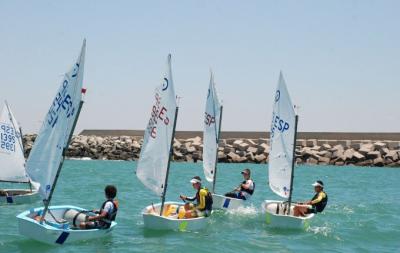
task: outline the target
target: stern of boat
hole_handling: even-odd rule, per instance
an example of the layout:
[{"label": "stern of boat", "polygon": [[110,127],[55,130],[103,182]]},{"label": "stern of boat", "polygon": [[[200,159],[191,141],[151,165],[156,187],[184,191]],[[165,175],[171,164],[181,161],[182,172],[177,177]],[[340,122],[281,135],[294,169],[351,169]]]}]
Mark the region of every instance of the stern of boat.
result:
[{"label": "stern of boat", "polygon": [[262,209],[265,214],[265,221],[268,226],[276,228],[295,229],[306,229],[309,225],[309,220],[313,218],[315,214],[309,214],[304,217],[297,217],[293,216],[293,214],[295,203],[292,204],[290,208],[290,213],[291,214],[287,215],[287,211],[288,205],[282,201],[270,200],[265,200],[262,204]]},{"label": "stern of boat", "polygon": [[175,213],[169,210],[179,210],[177,209],[184,204],[177,202],[165,202],[163,216],[160,216],[161,203],[156,204],[148,206],[142,210],[142,214],[145,228],[155,230],[165,230],[188,231],[200,230],[205,228],[208,222],[208,218],[204,217],[200,217],[187,219],[186,218],[180,219],[178,217],[178,213],[175,211]]},{"label": "stern of boat", "polygon": [[39,196],[38,191],[36,190],[31,191],[27,189],[5,189],[1,190],[8,193],[8,197],[3,194],[0,195],[0,205],[5,204],[27,204],[36,202],[40,199]]},{"label": "stern of boat", "polygon": [[55,245],[61,245],[67,242],[69,243],[82,240],[87,240],[101,237],[106,235],[111,232],[116,225],[114,221],[109,229],[95,229],[81,230],[72,227],[68,221],[64,219],[65,213],[69,210],[84,211],[84,209],[73,206],[53,206],[48,208],[52,214],[46,213],[44,222],[40,223],[40,217],[43,212],[44,207],[38,208],[34,208],[30,210],[23,212],[17,216],[19,230],[20,234],[38,241],[48,244]]},{"label": "stern of boat", "polygon": [[223,209],[224,210],[235,210],[244,206],[246,202],[245,200],[227,197],[222,195],[216,194],[212,194],[213,200],[213,210]]}]

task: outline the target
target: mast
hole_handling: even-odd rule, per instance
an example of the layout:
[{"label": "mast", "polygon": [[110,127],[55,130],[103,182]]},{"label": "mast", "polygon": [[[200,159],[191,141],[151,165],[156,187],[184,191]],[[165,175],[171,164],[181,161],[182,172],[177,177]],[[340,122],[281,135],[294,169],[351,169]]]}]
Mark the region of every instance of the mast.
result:
[{"label": "mast", "polygon": [[216,153],[216,158],[214,171],[213,180],[212,192],[215,193],[216,178],[217,174],[218,155],[219,140],[220,138],[221,129],[222,117],[223,111],[223,107],[221,104],[220,109],[220,115],[219,122],[218,133],[216,137],[216,142],[217,146]]},{"label": "mast", "polygon": [[22,127],[19,127],[19,129],[21,137],[22,144],[21,145],[21,149],[24,155],[25,155],[25,151],[23,143],[23,136]]},{"label": "mast", "polygon": [[64,162],[67,150],[77,123],[84,101],[82,100],[81,100],[78,108],[77,115],[73,123],[68,139],[64,148],[63,149],[62,159],[58,167],[56,175],[51,189],[49,195],[48,199],[43,200],[44,205],[45,205],[43,213],[41,218],[40,221],[42,223],[44,219],[46,213],[47,213],[50,202],[52,198],[53,193],[59,177],[63,163]]},{"label": "mast", "polygon": [[172,135],[170,149],[170,154],[169,154],[167,167],[165,180],[163,192],[162,197],[162,202],[160,210],[160,215],[161,217],[163,212],[165,201],[165,199],[167,188],[169,174],[170,164],[171,158],[173,154],[173,144],[175,136],[175,132],[177,119],[179,107],[178,105],[176,108]]},{"label": "mast", "polygon": [[297,134],[298,119],[298,115],[296,113],[295,120],[295,131],[294,135],[292,161],[291,171],[290,188],[289,196],[288,201],[288,207],[289,205],[288,211],[288,215],[290,214],[290,210],[292,198],[293,188],[294,173],[295,159],[296,146]]}]

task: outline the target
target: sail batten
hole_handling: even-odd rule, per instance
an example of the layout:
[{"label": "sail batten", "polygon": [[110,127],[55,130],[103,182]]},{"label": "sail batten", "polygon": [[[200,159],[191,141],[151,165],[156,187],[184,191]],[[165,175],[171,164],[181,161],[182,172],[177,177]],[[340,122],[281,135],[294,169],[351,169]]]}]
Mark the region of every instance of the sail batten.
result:
[{"label": "sail batten", "polygon": [[44,200],[48,200],[50,194],[53,190],[59,168],[63,159],[64,149],[68,148],[68,141],[74,127],[74,123],[77,119],[81,101],[82,101],[82,89],[86,44],[84,40],[82,47],[81,52],[77,60],[70,70],[65,74],[56,95],[44,120],[41,128],[33,146],[27,161],[27,171],[32,180],[40,183],[39,192]]},{"label": "sail batten", "polygon": [[173,134],[174,124],[176,120],[176,110],[177,106],[173,80],[172,78],[171,55],[169,55],[167,59],[167,69],[162,80],[162,84],[155,89],[155,101],[151,111],[151,116],[145,131],[141,152],[136,171],[136,174],[139,180],[148,188],[160,196],[162,196],[165,188],[169,160]]},{"label": "sail batten", "polygon": [[274,99],[272,121],[271,120],[270,141],[269,168],[269,185],[272,191],[283,198],[289,198],[291,191],[292,173],[293,151],[295,144],[294,142],[296,114],[285,83],[282,73],[281,72],[279,79],[277,88]]},{"label": "sail batten", "polygon": [[19,127],[18,123],[13,114],[8,104],[5,102],[4,106],[0,115],[0,181],[5,181],[23,183],[28,183],[29,179],[25,171],[25,163],[24,152],[22,144],[22,134]]},{"label": "sail batten", "polygon": [[204,127],[203,134],[203,169],[205,177],[208,182],[213,182],[214,180],[217,159],[217,155],[220,125],[221,123],[222,103],[219,99],[216,89],[213,74],[211,73],[210,81],[208,90],[206,103],[205,110]]}]

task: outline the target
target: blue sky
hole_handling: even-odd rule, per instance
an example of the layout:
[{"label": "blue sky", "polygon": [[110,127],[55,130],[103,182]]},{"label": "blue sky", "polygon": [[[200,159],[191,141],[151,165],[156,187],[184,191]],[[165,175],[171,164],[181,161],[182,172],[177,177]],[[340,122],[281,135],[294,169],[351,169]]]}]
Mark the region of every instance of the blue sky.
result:
[{"label": "blue sky", "polygon": [[86,101],[76,129],[142,129],[146,126],[153,101],[153,90],[160,82],[164,69],[167,54],[171,52],[176,93],[181,97],[178,130],[201,130],[210,68],[214,70],[218,90],[224,102],[223,130],[262,131],[269,129],[273,98],[280,70],[283,71],[293,102],[300,106],[299,131],[400,131],[399,99],[400,93],[400,14],[400,1],[166,1],[0,1],[0,100],[7,99],[26,133],[38,130],[57,90],[63,74],[71,65],[78,55],[83,38],[87,38],[87,49],[84,84],[88,89]]}]

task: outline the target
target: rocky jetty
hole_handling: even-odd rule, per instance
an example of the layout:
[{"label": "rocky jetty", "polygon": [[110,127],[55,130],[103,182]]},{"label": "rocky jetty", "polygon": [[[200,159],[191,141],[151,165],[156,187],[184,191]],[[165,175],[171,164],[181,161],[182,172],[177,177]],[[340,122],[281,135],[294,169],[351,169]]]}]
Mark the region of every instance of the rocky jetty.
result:
[{"label": "rocky jetty", "polygon": [[[358,140],[328,140],[306,139],[298,139],[296,145],[296,160],[297,164],[326,165],[334,165],[381,166],[400,167],[400,141],[380,141]],[[107,137],[78,135],[73,137],[68,149],[67,156],[71,158],[88,158],[102,160],[136,160],[139,158],[141,147],[143,140],[141,137],[121,136],[116,137],[112,136]],[[267,163],[270,148],[268,139],[240,139],[231,138],[220,140],[218,152],[218,162],[235,163]],[[196,137],[185,139],[174,139],[174,161],[183,161],[196,162],[202,159],[202,155],[203,145],[201,137]],[[25,150],[25,155],[28,156],[36,136],[34,135],[24,135],[23,139]]]}]

